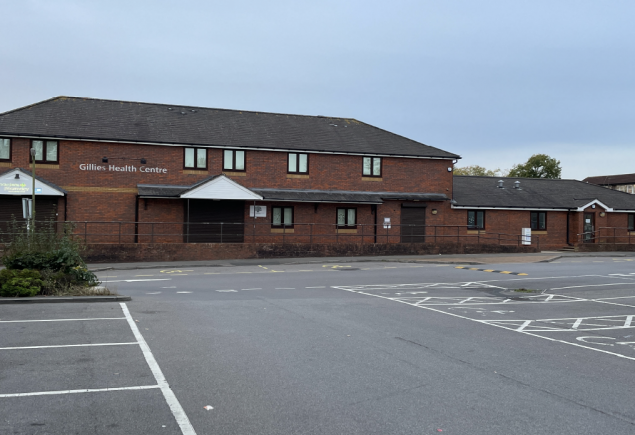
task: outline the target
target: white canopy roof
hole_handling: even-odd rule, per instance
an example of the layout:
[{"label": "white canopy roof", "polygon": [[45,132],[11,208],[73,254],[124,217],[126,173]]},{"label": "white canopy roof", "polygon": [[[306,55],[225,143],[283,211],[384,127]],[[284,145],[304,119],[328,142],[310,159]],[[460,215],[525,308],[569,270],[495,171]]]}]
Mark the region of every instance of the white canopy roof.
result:
[{"label": "white canopy roof", "polygon": [[[0,175],[0,195],[6,195],[19,196],[32,195],[33,178],[30,174],[18,168],[17,168]],[[36,178],[35,183],[35,196],[64,196],[65,192],[41,181]]]}]

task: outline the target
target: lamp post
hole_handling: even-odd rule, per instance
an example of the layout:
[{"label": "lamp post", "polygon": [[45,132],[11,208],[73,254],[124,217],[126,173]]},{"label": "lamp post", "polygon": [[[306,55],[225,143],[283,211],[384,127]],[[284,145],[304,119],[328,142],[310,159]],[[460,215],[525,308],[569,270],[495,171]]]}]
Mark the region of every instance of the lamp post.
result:
[{"label": "lamp post", "polygon": [[31,158],[32,162],[31,161],[32,173],[32,193],[31,214],[31,231],[34,235],[35,227],[35,161],[36,151],[34,147],[30,149]]}]

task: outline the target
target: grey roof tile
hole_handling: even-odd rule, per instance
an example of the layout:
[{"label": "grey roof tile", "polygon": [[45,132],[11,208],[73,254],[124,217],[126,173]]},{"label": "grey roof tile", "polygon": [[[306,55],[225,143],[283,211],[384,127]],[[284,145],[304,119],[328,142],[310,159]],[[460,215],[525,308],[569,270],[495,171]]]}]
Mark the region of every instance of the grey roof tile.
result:
[{"label": "grey roof tile", "polygon": [[455,159],[460,156],[406,138],[350,118],[321,117],[219,109],[70,97],[56,97],[42,102],[0,114],[0,135],[25,135],[66,138],[208,146],[237,147],[307,151],[313,151],[448,158]]},{"label": "grey roof tile", "polygon": [[[535,208],[569,209],[581,207],[596,199],[611,208],[618,210],[635,210],[635,195],[617,191],[575,180],[498,177],[454,176],[453,197],[456,206],[471,207]],[[512,188],[515,181],[520,181],[521,190]],[[504,189],[498,188],[498,180],[504,180]]]}]

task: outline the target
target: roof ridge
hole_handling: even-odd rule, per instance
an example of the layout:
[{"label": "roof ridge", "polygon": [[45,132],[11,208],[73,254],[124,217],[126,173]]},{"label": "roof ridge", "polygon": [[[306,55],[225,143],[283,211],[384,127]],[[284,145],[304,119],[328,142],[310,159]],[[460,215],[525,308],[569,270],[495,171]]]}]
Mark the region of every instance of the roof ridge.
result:
[{"label": "roof ridge", "polygon": [[45,103],[58,99],[84,100],[110,102],[115,103],[124,103],[146,105],[153,106],[178,107],[205,110],[214,110],[230,112],[243,112],[257,114],[275,115],[301,117],[346,120],[360,122],[353,118],[316,115],[293,114],[285,113],[250,110],[231,109],[178,104],[156,103],[137,101],[123,100],[100,98],[85,97],[65,96],[58,96],[45,100],[20,108],[11,110],[0,114],[0,116],[6,114],[29,107]]},{"label": "roof ridge", "polygon": [[4,112],[0,113],[0,117],[1,116],[11,113],[23,110],[39,105],[55,100],[61,98],[68,98],[70,97],[58,96],[57,97],[53,97],[45,100],[20,107]]}]

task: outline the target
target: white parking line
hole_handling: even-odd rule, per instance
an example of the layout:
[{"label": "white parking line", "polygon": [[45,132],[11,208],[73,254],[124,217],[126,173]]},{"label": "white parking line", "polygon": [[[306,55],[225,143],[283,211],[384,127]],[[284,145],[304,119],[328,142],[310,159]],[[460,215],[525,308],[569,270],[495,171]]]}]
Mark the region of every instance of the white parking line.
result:
[{"label": "white parking line", "polygon": [[70,321],[81,321],[104,320],[123,320],[127,318],[123,317],[117,317],[115,318],[90,318],[68,319],[55,319],[33,320],[16,320],[0,321],[0,323],[19,323],[40,322],[47,322]]},{"label": "white parking line", "polygon": [[145,340],[131,316],[126,304],[121,302],[120,305],[131,329],[140,346],[147,363],[155,378],[159,387],[163,393],[164,397],[184,435],[197,435],[180,403],[174,393],[171,389],[151,351]]},{"label": "white parking line", "polygon": [[134,345],[139,344],[136,342],[126,342],[122,343],[107,343],[85,344],[61,345],[36,346],[11,347],[0,348],[0,350],[6,350],[27,349],[37,349],[54,348],[77,347],[107,346],[128,345]]},{"label": "white parking line", "polygon": [[160,385],[152,385],[148,386],[120,387],[97,389],[87,389],[71,390],[49,391],[38,392],[22,393],[4,394],[0,394],[0,398],[19,397],[37,396],[48,395],[73,394],[81,393],[102,392],[120,391],[127,390],[140,390],[160,388]]}]

